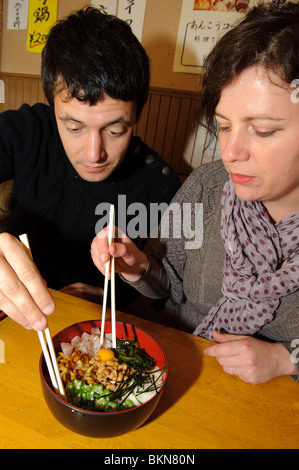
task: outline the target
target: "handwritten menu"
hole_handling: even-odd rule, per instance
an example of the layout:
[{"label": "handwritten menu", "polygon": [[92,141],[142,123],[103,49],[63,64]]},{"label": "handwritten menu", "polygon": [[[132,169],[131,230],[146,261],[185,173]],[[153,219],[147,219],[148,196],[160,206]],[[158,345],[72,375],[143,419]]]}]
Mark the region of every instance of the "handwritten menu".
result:
[{"label": "handwritten menu", "polygon": [[57,18],[57,0],[30,0],[29,4],[28,23],[27,43],[26,44],[27,50],[30,52],[40,53],[45,45],[49,32],[51,28],[55,23]]},{"label": "handwritten menu", "polygon": [[27,29],[28,11],[29,4],[29,0],[10,0],[8,3],[8,10],[7,29],[18,30],[22,30]]},{"label": "handwritten menu", "polygon": [[117,9],[117,0],[92,0],[91,2],[91,6],[98,9],[103,13],[105,14],[116,15]]},{"label": "handwritten menu", "polygon": [[236,22],[240,20],[250,7],[251,8],[256,2],[256,0],[183,0],[174,61],[173,72],[199,73],[205,59],[219,38],[232,28]]},{"label": "handwritten menu", "polygon": [[133,32],[141,43],[146,4],[146,0],[92,0],[91,5],[101,10],[102,13],[112,14],[115,15],[129,24]]},{"label": "handwritten menu", "polygon": [[119,0],[118,5],[118,9],[117,16],[129,24],[133,32],[140,42],[141,42],[146,5],[146,0]]}]

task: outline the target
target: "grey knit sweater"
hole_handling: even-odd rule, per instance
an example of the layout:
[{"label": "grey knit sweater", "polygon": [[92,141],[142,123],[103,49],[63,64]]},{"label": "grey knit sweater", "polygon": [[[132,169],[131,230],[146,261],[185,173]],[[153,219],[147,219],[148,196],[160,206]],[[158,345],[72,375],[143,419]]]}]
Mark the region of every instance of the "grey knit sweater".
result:
[{"label": "grey knit sweater", "polygon": [[[172,225],[170,225],[170,238],[151,239],[147,249],[150,260],[148,271],[143,275],[140,281],[133,283],[134,287],[146,296],[154,298],[168,297],[164,314],[171,316],[173,326],[177,327],[189,332],[193,332],[213,305],[222,297],[221,291],[224,248],[220,233],[220,223],[221,211],[220,204],[223,187],[228,175],[221,160],[202,166],[195,170],[186,181],[175,197],[172,202],[180,204],[191,203],[192,208],[198,202],[203,203],[203,243],[199,249],[185,249],[186,240],[183,234],[180,238],[172,237]],[[261,338],[276,342],[281,342],[290,352],[294,352],[296,347],[291,345],[292,340],[299,338],[299,289],[297,291],[282,298],[274,319],[260,330],[257,336]],[[163,270],[160,259],[164,265]]]}]

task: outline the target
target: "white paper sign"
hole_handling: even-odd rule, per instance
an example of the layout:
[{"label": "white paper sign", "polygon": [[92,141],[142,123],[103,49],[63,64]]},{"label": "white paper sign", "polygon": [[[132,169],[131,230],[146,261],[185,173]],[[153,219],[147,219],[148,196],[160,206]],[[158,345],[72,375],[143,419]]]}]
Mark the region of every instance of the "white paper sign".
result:
[{"label": "white paper sign", "polygon": [[121,19],[127,22],[130,26],[133,32],[141,43],[142,37],[143,27],[146,5],[146,0],[119,0],[118,7],[117,16]]},{"label": "white paper sign", "polygon": [[91,2],[91,6],[95,8],[97,8],[103,13],[109,14],[112,15],[116,15],[117,9],[117,0],[92,0]]},{"label": "white paper sign", "polygon": [[8,0],[8,14],[7,29],[22,30],[27,29],[28,18],[28,14],[29,0]]},{"label": "white paper sign", "polygon": [[[219,38],[232,28],[237,21],[245,15],[235,11],[220,11],[213,9],[196,9],[196,4],[200,3],[195,0],[183,0],[174,61],[173,72],[199,73],[205,58],[213,48]],[[213,1],[214,9],[217,0],[201,0],[202,5],[204,1],[208,4]],[[231,3],[237,2],[239,0],[232,0]]]}]

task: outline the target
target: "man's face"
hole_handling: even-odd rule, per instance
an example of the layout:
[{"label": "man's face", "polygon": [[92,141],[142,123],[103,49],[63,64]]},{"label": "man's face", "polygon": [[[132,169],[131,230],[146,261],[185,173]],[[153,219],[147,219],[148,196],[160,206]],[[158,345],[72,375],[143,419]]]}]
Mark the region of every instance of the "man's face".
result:
[{"label": "man's face", "polygon": [[66,92],[62,91],[54,97],[54,108],[59,134],[66,153],[73,166],[82,179],[92,182],[99,182],[108,178],[123,161],[129,145],[136,119],[136,103],[131,101],[126,102],[105,96],[104,100],[91,106],[87,103],[81,102],[74,98],[68,99]]}]

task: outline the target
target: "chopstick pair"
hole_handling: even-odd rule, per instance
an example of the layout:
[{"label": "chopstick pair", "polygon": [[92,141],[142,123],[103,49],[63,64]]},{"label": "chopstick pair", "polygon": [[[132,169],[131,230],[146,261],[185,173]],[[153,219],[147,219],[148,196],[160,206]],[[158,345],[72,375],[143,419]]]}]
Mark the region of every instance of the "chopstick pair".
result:
[{"label": "chopstick pair", "polygon": [[[58,394],[59,392],[62,397],[65,397],[65,392],[62,380],[59,371],[55,352],[50,332],[49,327],[47,327],[42,331],[37,331],[38,335],[44,355],[47,366],[50,376],[52,384]],[[28,248],[32,258],[32,255],[28,239],[27,234],[19,235],[20,242]],[[44,332],[46,339],[46,341],[43,335]]]},{"label": "chopstick pair", "polygon": [[[116,325],[115,302],[115,257],[111,256],[105,267],[104,295],[103,297],[102,316],[101,331],[100,340],[101,346],[104,341],[105,319],[108,293],[109,273],[110,271],[111,285],[111,312],[112,334],[112,347],[116,349]],[[109,215],[108,240],[109,246],[113,241],[114,219],[114,205],[111,205]]]}]

